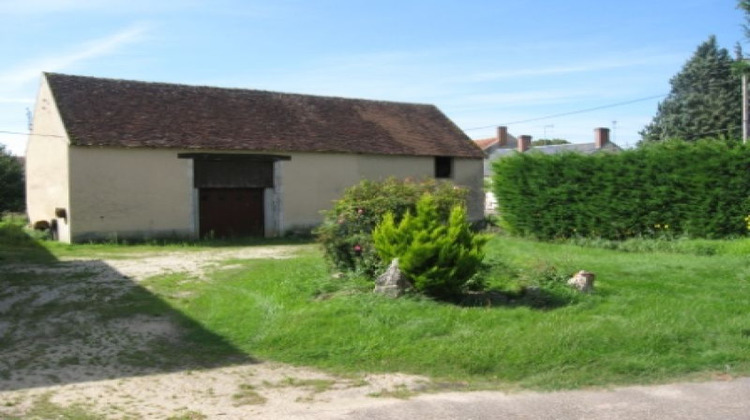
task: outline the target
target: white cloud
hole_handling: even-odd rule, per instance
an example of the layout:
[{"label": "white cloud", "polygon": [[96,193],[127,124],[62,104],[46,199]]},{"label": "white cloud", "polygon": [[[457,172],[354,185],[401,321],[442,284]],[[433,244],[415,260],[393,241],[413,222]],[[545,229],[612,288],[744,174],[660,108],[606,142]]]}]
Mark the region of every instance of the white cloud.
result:
[{"label": "white cloud", "polygon": [[623,68],[668,63],[674,63],[679,62],[684,58],[676,55],[653,55],[645,56],[640,52],[631,52],[629,57],[622,58],[610,57],[602,59],[590,61],[584,61],[571,64],[560,64],[543,67],[537,67],[538,63],[526,63],[524,68],[509,68],[501,70],[489,72],[481,72],[466,76],[464,80],[472,82],[482,82],[493,81],[523,77],[570,74],[579,73],[590,73]]},{"label": "white cloud", "polygon": [[60,55],[53,55],[37,59],[11,70],[0,73],[0,83],[7,85],[18,85],[28,83],[37,79],[41,71],[62,71],[79,62],[110,54],[124,46],[141,40],[147,32],[148,26],[144,24],[138,23],[124,29],[114,34],[81,44],[68,53]]},{"label": "white cloud", "polygon": [[0,97],[0,104],[29,104],[33,103],[33,99],[31,98],[17,97]]},{"label": "white cloud", "polygon": [[107,1],[56,0],[4,0],[0,2],[0,12],[6,14],[27,14],[52,13],[69,10],[74,10],[89,9],[93,7],[99,7]]},{"label": "white cloud", "polygon": [[489,105],[494,106],[517,106],[548,104],[552,104],[573,101],[583,98],[602,97],[601,90],[597,89],[586,90],[580,89],[570,89],[568,90],[535,90],[512,92],[502,92],[483,94],[473,94],[463,96],[453,102],[456,106],[470,106],[485,107]]},{"label": "white cloud", "polygon": [[[0,114],[6,117],[1,120],[0,130],[16,132],[26,132],[26,114],[25,109],[33,106],[35,91],[41,71],[64,71],[80,63],[100,57],[113,54],[125,46],[144,39],[149,29],[147,25],[141,24],[134,24],[117,32],[101,38],[92,40],[67,48],[66,52],[28,60],[24,63],[6,71],[0,72]],[[23,154],[25,149],[26,136],[7,133],[0,133],[0,144],[5,144],[14,154]]]},{"label": "white cloud", "polygon": [[195,1],[172,1],[164,0],[157,2],[141,0],[0,0],[0,13],[21,15],[26,14],[45,14],[67,12],[79,12],[84,11],[105,12],[135,10],[145,9],[146,6],[151,5],[151,9],[168,6],[175,8],[181,5],[184,7],[195,3]]},{"label": "white cloud", "polygon": [[120,15],[129,13],[153,15],[163,13],[176,13],[190,11],[198,11],[204,14],[227,14],[259,17],[282,16],[291,9],[276,2],[265,4],[258,4],[254,2],[242,2],[238,3],[227,0],[216,0],[209,2],[202,0],[52,0],[0,0],[0,14],[21,16],[72,13],[116,14]]},{"label": "white cloud", "polygon": [[[349,96],[423,102],[443,102],[452,106],[467,106],[543,104],[559,103],[569,100],[613,98],[632,97],[637,89],[631,81],[634,76],[619,74],[617,83],[613,86],[611,72],[618,69],[637,67],[647,69],[651,66],[680,62],[683,57],[652,50],[634,50],[621,52],[618,56],[604,56],[596,59],[576,60],[570,55],[565,58],[527,56],[526,64],[522,67],[508,61],[505,55],[490,54],[491,49],[483,53],[476,47],[467,52],[453,46],[440,49],[407,51],[401,50],[329,56],[287,67],[278,72],[259,74],[245,74],[229,84],[257,88],[316,94]],[[554,86],[553,80],[559,80],[568,74],[580,77],[565,80],[564,90]],[[471,60],[467,55],[486,57],[481,60]]]},{"label": "white cloud", "polygon": [[440,82],[445,78],[437,67],[430,64],[435,58],[423,52],[416,53],[392,51],[329,56],[321,57],[305,62],[301,62],[293,67],[286,67],[277,72],[265,72],[261,74],[253,74],[245,73],[233,79],[212,80],[213,84],[300,93],[404,101],[425,101],[443,94],[452,87]]}]

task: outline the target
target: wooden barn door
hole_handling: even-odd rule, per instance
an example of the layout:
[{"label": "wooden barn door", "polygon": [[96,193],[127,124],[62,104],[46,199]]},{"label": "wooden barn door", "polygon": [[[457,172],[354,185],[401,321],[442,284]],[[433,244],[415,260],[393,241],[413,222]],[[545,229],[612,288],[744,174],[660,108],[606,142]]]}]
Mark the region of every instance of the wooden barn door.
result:
[{"label": "wooden barn door", "polygon": [[273,188],[273,161],[240,159],[231,156],[227,158],[196,159],[194,167],[194,183],[198,191],[199,205],[198,212],[200,237],[233,237],[264,236],[265,219],[264,210],[264,188]]},{"label": "wooden barn door", "polygon": [[[224,237],[265,236],[267,225],[274,234],[280,210],[278,204],[273,205],[276,192],[275,177],[275,165],[277,161],[291,160],[290,156],[250,154],[200,153],[179,153],[178,158],[193,160],[193,185],[197,192],[198,203],[197,208],[198,234],[202,237]],[[264,202],[267,197],[269,203]]]},{"label": "wooden barn door", "polygon": [[201,237],[231,237],[264,236],[264,188],[200,188],[199,193],[199,224]]}]

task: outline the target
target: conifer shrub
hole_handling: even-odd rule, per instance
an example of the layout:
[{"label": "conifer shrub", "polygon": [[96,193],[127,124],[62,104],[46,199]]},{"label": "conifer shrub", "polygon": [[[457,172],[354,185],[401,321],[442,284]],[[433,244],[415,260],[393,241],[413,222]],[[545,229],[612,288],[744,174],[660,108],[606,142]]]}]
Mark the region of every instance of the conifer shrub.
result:
[{"label": "conifer shrub", "polygon": [[466,188],[456,186],[451,182],[428,179],[418,181],[410,179],[399,179],[391,177],[383,181],[374,181],[364,180],[344,191],[341,198],[335,201],[331,209],[323,212],[324,218],[323,222],[314,232],[318,241],[323,247],[326,258],[335,269],[347,273],[360,274],[372,278],[378,275],[385,267],[375,251],[371,238],[372,231],[387,213],[391,213],[397,222],[409,211],[414,212],[419,198],[429,192],[437,205],[437,217],[444,221],[448,219],[451,209],[457,205],[465,206],[468,193]]},{"label": "conifer shrub", "polygon": [[372,233],[375,250],[383,263],[388,263],[395,258],[399,258],[399,268],[410,279],[416,290],[430,296],[442,299],[450,299],[460,295],[467,283],[477,271],[484,256],[483,248],[489,237],[473,232],[467,219],[465,207],[458,205],[452,208],[447,221],[441,220],[438,206],[434,197],[430,194],[424,194],[417,203],[415,213],[408,211],[401,221],[397,223],[393,213],[387,213]]}]

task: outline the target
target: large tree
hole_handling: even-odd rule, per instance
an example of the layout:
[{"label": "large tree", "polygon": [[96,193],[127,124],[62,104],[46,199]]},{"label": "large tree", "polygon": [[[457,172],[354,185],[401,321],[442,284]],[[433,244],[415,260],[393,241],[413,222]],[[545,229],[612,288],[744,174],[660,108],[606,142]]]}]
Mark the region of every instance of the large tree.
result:
[{"label": "large tree", "polygon": [[[750,75],[750,64],[747,60],[743,59],[741,43],[737,43],[736,48],[736,53],[737,59],[735,63],[735,69],[736,73],[741,74]],[[750,0],[740,0],[738,3],[738,8],[744,12],[745,23],[743,26],[746,40],[750,41]]]},{"label": "large tree", "polygon": [[6,151],[4,145],[0,144],[0,213],[9,211],[14,212],[22,211],[25,207],[24,180],[24,170],[18,158]]},{"label": "large tree", "polygon": [[745,34],[746,38],[750,39],[750,0],[740,0],[737,7],[745,12],[745,18],[746,24],[742,26],[744,26]]},{"label": "large tree", "polygon": [[708,40],[699,46],[693,56],[684,66],[681,71],[670,80],[671,90],[668,96],[659,104],[656,116],[640,133],[643,141],[657,141],[675,138],[691,141],[703,138],[737,138],[741,137],[742,111],[741,77],[732,69],[735,62],[726,49],[718,47],[715,36],[711,36]]}]

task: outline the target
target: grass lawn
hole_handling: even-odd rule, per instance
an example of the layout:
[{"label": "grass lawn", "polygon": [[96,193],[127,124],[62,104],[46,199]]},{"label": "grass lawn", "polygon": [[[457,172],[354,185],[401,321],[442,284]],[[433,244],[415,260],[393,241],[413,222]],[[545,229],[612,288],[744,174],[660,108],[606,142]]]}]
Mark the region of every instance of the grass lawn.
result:
[{"label": "grass lawn", "polygon": [[[511,302],[486,306],[464,307],[411,296],[394,300],[371,294],[372,284],[360,279],[337,279],[330,276],[320,253],[313,248],[291,259],[227,261],[227,268],[214,271],[207,280],[195,281],[181,272],[149,278],[143,285],[166,303],[210,332],[207,338],[219,337],[251,357],[323,368],[337,373],[402,372],[431,376],[436,382],[471,388],[515,388],[556,389],[749,375],[750,367],[750,257],[745,251],[747,240],[716,242],[714,255],[696,255],[689,246],[684,250],[629,252],[564,244],[540,243],[516,238],[494,237],[487,246],[488,256],[505,262],[521,273],[542,266],[552,266],[567,274],[584,268],[597,274],[596,293],[555,308],[540,309]],[[119,255],[183,249],[206,250],[206,245],[136,246],[100,245],[69,246],[51,243],[33,247],[9,245],[8,235],[0,238],[0,264],[42,257],[39,248],[54,256]]]},{"label": "grass lawn", "polygon": [[[634,253],[538,243],[525,240],[497,237],[488,244],[488,254],[508,261],[511,265],[532,269],[537,265],[553,265],[568,273],[582,268],[597,273],[597,292],[561,308],[542,310],[520,305],[504,305],[488,307],[463,307],[416,298],[392,300],[372,295],[370,282],[331,279],[319,254],[302,255],[291,261],[260,261],[239,262],[243,267],[214,273],[213,282],[196,285],[196,299],[175,303],[180,310],[249,354],[285,362],[322,367],[338,372],[405,372],[423,374],[453,382],[466,382],[474,386],[515,386],[550,389],[598,385],[660,382],[693,376],[706,377],[719,374],[748,375],[750,369],[750,257],[744,255],[695,256],[682,254]],[[182,280],[178,275],[152,279],[148,286],[157,293],[174,288]]]}]

